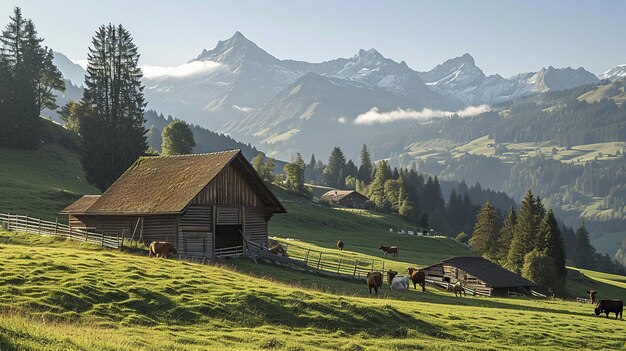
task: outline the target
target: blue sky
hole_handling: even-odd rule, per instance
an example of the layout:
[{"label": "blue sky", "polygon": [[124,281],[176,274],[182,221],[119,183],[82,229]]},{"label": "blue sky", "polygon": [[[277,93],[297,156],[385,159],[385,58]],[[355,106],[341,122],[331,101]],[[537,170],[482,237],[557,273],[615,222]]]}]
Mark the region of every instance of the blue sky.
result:
[{"label": "blue sky", "polygon": [[404,61],[415,70],[428,70],[447,59],[467,52],[473,55],[478,66],[488,74],[498,73],[504,76],[531,71],[550,65],[557,67],[584,67],[597,74],[626,61],[626,46],[623,41],[626,30],[626,2],[622,1],[365,1],[193,1],[189,0],[163,1],[126,0],[88,1],[0,0],[0,26],[4,27],[14,6],[21,6],[25,16],[33,19],[41,35],[46,38],[45,44],[75,60],[85,58],[90,39],[97,27],[105,23],[122,23],[131,31],[142,55],[141,63],[145,65],[176,66],[196,56],[204,49],[211,49],[220,40],[226,39],[238,30],[274,56],[315,62],[354,55],[360,49],[375,48],[384,55],[398,61]]}]

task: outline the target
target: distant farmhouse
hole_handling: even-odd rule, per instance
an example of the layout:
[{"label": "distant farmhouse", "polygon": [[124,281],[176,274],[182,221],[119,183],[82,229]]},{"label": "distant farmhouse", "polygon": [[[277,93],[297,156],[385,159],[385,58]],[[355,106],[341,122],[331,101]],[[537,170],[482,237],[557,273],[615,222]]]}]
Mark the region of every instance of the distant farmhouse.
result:
[{"label": "distant farmhouse", "polygon": [[364,195],[360,193],[355,190],[338,190],[334,189],[327,192],[320,197],[320,201],[326,202],[332,204],[348,207],[355,208],[364,208],[368,207],[369,199]]},{"label": "distant farmhouse", "polygon": [[274,213],[286,213],[285,209],[239,150],[205,154],[172,156],[141,157],[133,164],[101,195],[85,195],[60,212],[68,215],[71,228],[84,228],[114,235],[123,233],[125,239],[132,238],[148,244],[152,241],[168,241],[175,244],[180,255],[212,258],[243,255],[246,241],[268,246],[268,221]]},{"label": "distant farmhouse", "polygon": [[482,257],[464,256],[460,256],[447,259],[441,262],[421,269],[426,275],[426,279],[453,284],[460,281],[465,286],[490,296],[495,295],[506,296],[510,293],[528,293],[529,289],[536,286],[536,284]]}]

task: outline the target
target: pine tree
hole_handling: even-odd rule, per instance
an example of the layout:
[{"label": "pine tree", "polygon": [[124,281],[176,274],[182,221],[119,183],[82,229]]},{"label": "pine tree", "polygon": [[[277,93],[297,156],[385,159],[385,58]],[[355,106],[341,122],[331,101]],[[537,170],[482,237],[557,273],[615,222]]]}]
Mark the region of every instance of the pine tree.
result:
[{"label": "pine tree", "polygon": [[116,26],[109,24],[98,29],[92,40],[92,45],[89,49],[87,71],[83,101],[90,111],[80,122],[80,133],[83,139],[84,152],[82,162],[89,182],[104,190],[133,162],[147,149],[143,112],[145,105],[141,81],[142,73],[138,66],[139,55],[129,32],[120,25]]},{"label": "pine tree", "polygon": [[385,183],[391,179],[390,170],[388,165],[385,160],[381,160],[377,165],[372,182],[371,182],[369,191],[368,196],[375,206],[381,209],[386,208],[385,187]]},{"label": "pine tree", "polygon": [[524,257],[537,247],[537,239],[539,235],[539,226],[542,216],[538,203],[530,190],[530,188],[522,201],[517,218],[517,223],[507,259],[509,267],[514,271],[519,273],[524,263]]},{"label": "pine tree", "polygon": [[486,202],[481,208],[477,216],[476,222],[472,236],[469,242],[472,248],[477,252],[492,260],[498,259],[498,243],[500,236],[501,228],[496,210],[490,202]]},{"label": "pine tree", "polygon": [[369,151],[365,143],[362,147],[360,155],[360,160],[361,164],[358,171],[358,179],[368,184],[372,181],[372,175],[374,170]]},{"label": "pine tree", "polygon": [[65,87],[59,71],[52,63],[52,52],[41,45],[43,39],[39,38],[33,22],[23,17],[20,8],[15,8],[14,13],[0,38],[2,62],[0,64],[3,78],[0,84],[4,84],[4,107],[0,121],[0,145],[18,148],[36,148],[40,143],[42,125],[38,115],[44,107],[56,107],[51,89],[64,90]]},{"label": "pine tree", "polygon": [[188,124],[179,120],[174,120],[165,127],[162,132],[162,155],[176,155],[191,154],[196,145],[192,131]]},{"label": "pine tree", "polygon": [[252,158],[251,162],[253,167],[255,170],[259,175],[262,173],[264,164],[265,156],[262,152],[259,152],[256,156]]},{"label": "pine tree", "polygon": [[564,244],[556,218],[552,210],[549,210],[544,217],[540,226],[540,231],[541,243],[537,248],[553,259],[558,276],[562,281],[563,284],[567,273],[565,265],[566,261]]},{"label": "pine tree", "polygon": [[414,210],[413,204],[409,198],[409,195],[405,178],[405,172],[400,172],[398,183],[398,200],[397,200],[399,208],[398,209],[398,213],[409,218],[411,220],[416,220]]},{"label": "pine tree", "polygon": [[344,169],[346,164],[346,160],[344,155],[342,151],[339,147],[334,147],[329,158],[329,161],[324,173],[327,185],[339,188],[343,187],[345,177],[343,177]]},{"label": "pine tree", "polygon": [[506,264],[508,252],[509,252],[513,238],[515,234],[515,230],[517,223],[517,216],[515,208],[511,207],[508,212],[506,217],[503,223],[500,233],[500,238],[498,242],[497,260],[503,264]]},{"label": "pine tree", "polygon": [[312,154],[310,160],[310,162],[306,165],[305,170],[305,180],[309,181],[314,183],[316,181],[314,172],[315,170],[316,163],[317,161],[314,154]]},{"label": "pine tree", "polygon": [[588,232],[584,223],[583,222],[576,232],[576,237],[574,245],[574,252],[572,258],[575,266],[581,268],[587,268],[585,269],[593,268],[593,259],[595,252],[594,248],[591,245],[589,239]]}]

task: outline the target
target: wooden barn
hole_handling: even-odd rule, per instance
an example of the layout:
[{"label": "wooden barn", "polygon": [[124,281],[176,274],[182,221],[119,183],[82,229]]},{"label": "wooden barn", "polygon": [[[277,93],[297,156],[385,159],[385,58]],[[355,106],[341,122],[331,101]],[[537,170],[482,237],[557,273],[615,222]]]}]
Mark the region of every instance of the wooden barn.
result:
[{"label": "wooden barn", "polygon": [[321,195],[320,200],[328,203],[347,207],[356,208],[364,208],[368,207],[369,199],[364,195],[360,193],[355,190],[331,190]]},{"label": "wooden barn", "polygon": [[285,209],[276,197],[264,183],[239,150],[204,154],[171,156],[141,157],[133,164],[101,195],[86,195],[64,209],[61,213],[68,215],[71,228],[82,228],[113,235],[123,234],[125,239],[132,238],[148,244],[152,241],[169,241],[176,245],[179,255],[212,258],[244,255],[246,241],[267,246],[268,234],[268,221],[274,213],[286,213]]},{"label": "wooden barn", "polygon": [[459,281],[465,286],[474,290],[482,294],[489,295],[507,296],[511,294],[527,294],[530,288],[537,286],[534,283],[482,257],[464,256],[460,256],[447,259],[441,262],[421,269],[426,275],[426,279],[436,282],[441,282],[453,284]]}]

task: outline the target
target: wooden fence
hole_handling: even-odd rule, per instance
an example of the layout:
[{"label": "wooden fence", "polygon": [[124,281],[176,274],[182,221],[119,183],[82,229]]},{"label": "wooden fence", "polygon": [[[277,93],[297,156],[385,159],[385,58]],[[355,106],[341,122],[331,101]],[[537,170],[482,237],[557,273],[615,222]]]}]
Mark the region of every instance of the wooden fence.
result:
[{"label": "wooden fence", "polygon": [[115,234],[107,233],[98,233],[78,228],[71,228],[67,225],[56,221],[47,221],[23,215],[4,214],[0,213],[0,225],[8,230],[25,232],[42,235],[60,237],[98,245],[109,248],[120,249],[123,247],[124,235],[123,231]]},{"label": "wooden fence", "polygon": [[292,244],[280,243],[287,251],[289,260],[282,261],[294,263],[297,268],[304,268],[305,270],[316,271],[323,274],[344,277],[349,277],[358,279],[365,278],[369,272],[385,272],[385,260],[379,260],[349,259],[337,254],[319,251]]}]

